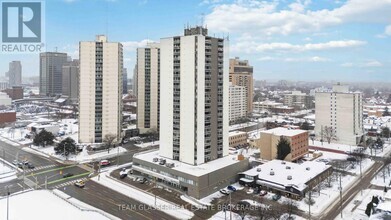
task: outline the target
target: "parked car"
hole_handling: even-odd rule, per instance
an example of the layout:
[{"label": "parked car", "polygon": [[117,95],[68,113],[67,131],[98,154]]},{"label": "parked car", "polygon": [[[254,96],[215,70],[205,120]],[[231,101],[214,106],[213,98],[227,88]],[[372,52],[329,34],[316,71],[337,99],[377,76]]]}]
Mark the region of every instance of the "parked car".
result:
[{"label": "parked car", "polygon": [[72,177],[74,175],[71,173],[66,173],[63,175],[63,179],[64,178]]},{"label": "parked car", "polygon": [[120,171],[119,175],[120,173],[120,179],[123,179],[128,175],[126,169],[124,168],[124,169],[121,170],[123,171]]},{"label": "parked car", "polygon": [[85,184],[85,182],[81,180],[79,180],[74,183],[75,186],[80,188],[84,188]]},{"label": "parked car", "polygon": [[110,165],[110,161],[108,160],[101,160],[100,163],[101,166],[106,166]]},{"label": "parked car", "polygon": [[256,188],[253,190],[253,194],[258,194],[260,191],[260,189],[258,188]]},{"label": "parked car", "polygon": [[27,165],[28,170],[29,169],[34,169],[35,167],[33,164],[29,163]]},{"label": "parked car", "polygon": [[145,178],[141,178],[143,179],[139,179],[138,182],[142,184],[143,184],[147,182],[147,179]]},{"label": "parked car", "polygon": [[272,198],[274,201],[278,201],[281,197],[281,195],[280,194],[275,194]]},{"label": "parked car", "polygon": [[162,159],[164,160],[160,160],[159,165],[165,165],[166,161],[167,160]]},{"label": "parked car", "polygon": [[263,190],[260,191],[260,196],[264,196],[267,195],[267,191]]},{"label": "parked car", "polygon": [[220,192],[221,193],[225,195],[228,195],[232,192],[226,189],[221,189]]},{"label": "parked car", "polygon": [[356,162],[358,160],[354,157],[349,157],[348,156],[347,161],[353,162]]},{"label": "parked car", "polygon": [[19,161],[17,160],[13,160],[12,164],[17,165],[19,164]]},{"label": "parked car", "polygon": [[236,188],[234,186],[230,185],[226,188],[229,190],[235,192],[236,190]]}]

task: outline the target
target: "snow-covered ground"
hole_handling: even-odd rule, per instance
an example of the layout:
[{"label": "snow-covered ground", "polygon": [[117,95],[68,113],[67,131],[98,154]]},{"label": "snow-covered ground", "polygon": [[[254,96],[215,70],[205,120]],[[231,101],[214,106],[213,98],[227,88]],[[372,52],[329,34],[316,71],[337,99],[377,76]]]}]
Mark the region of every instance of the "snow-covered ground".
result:
[{"label": "snow-covered ground", "polygon": [[[15,128],[13,129],[9,127],[5,127],[7,128],[0,129],[0,140],[4,141],[14,146],[19,146],[17,143],[24,145],[28,145],[32,143],[32,139],[29,139],[25,138],[25,135],[30,133],[30,132],[26,127],[20,128]],[[78,120],[74,119],[64,119],[59,122],[50,122],[53,124],[57,124],[59,127],[59,132],[64,132],[65,135],[60,138],[72,137],[77,143],[78,139],[78,125],[74,123]],[[44,122],[47,120],[44,118],[39,118],[34,121],[37,123]],[[58,134],[52,134],[56,136]]]},{"label": "snow-covered ground", "polygon": [[253,126],[257,124],[256,122],[249,122],[247,123],[237,124],[229,126],[229,131],[231,131],[241,129],[248,127],[249,127]]},{"label": "snow-covered ground", "polygon": [[[120,193],[136,200],[148,206],[153,207],[174,217],[180,219],[191,219],[195,214],[186,209],[176,204],[169,202],[158,197],[152,196],[154,195],[139,190],[133,187],[124,184],[113,179],[109,177],[110,171],[106,173],[102,173],[98,176],[91,179],[96,182],[114,190]],[[155,198],[156,200],[156,208],[155,205]]]},{"label": "snow-covered ground", "polygon": [[16,173],[17,173],[15,170],[13,165],[1,158],[0,159],[0,183],[8,182],[9,181],[17,178]]},{"label": "snow-covered ground", "polygon": [[[62,199],[58,196],[51,192],[46,190],[36,190],[9,196],[9,219],[16,220],[34,219],[47,220],[67,220],[69,219],[86,220],[92,219],[97,220],[101,220],[114,219],[108,217],[109,215],[102,214],[102,211],[91,211],[92,207],[83,207],[81,203],[73,204]],[[7,198],[5,197],[0,200],[0,219],[7,219]],[[83,208],[88,210],[83,211]]]},{"label": "snow-covered ground", "polygon": [[391,185],[391,165],[389,165],[386,167],[377,174],[374,179],[372,179],[371,183],[372,185],[383,186],[383,187],[386,186],[390,187]]},{"label": "snow-covered ground", "polygon": [[[334,201],[338,198],[340,193],[339,188],[339,180],[333,179],[331,188],[327,187],[321,189],[320,194],[313,192],[311,195],[315,202],[311,207],[311,213],[315,214],[315,215],[320,213],[324,210]],[[342,190],[344,191],[360,179],[360,168],[357,164],[354,169],[346,169],[346,171],[350,172],[355,174],[355,176],[351,175],[346,175],[341,177],[341,182]],[[362,162],[362,173],[364,173],[375,163],[369,159],[364,159]],[[308,211],[308,205],[305,201],[305,199],[298,202],[299,207],[298,208],[304,211]],[[334,153],[327,152],[329,156]],[[283,202],[285,198],[283,196],[281,202]],[[339,154],[334,154],[337,155]]]},{"label": "snow-covered ground", "polygon": [[[227,219],[238,220],[242,220],[241,216],[238,214],[234,212],[226,211],[227,212],[221,211],[219,212],[218,212],[210,218],[208,219],[211,220],[223,220]],[[257,217],[250,216],[246,216],[245,215],[244,220],[255,220],[256,218]]]},{"label": "snow-covered ground", "polygon": [[159,141],[153,141],[155,142],[150,142],[139,144],[135,144],[135,146],[142,148],[144,148],[152,146],[157,146],[159,145]]},{"label": "snow-covered ground", "polygon": [[[309,144],[310,146],[319,147],[346,152],[352,152],[359,147],[354,145],[350,145],[335,143],[331,142],[330,144],[326,142],[323,142],[323,145],[320,141],[316,141],[312,142],[312,140],[309,140]],[[383,151],[382,149],[374,149],[367,148],[365,152],[365,154],[373,156],[383,156],[387,155],[391,153],[391,144],[388,142],[386,142],[383,147]]]},{"label": "snow-covered ground", "polygon": [[[89,153],[86,148],[88,147],[84,146],[84,150],[76,155],[71,154],[68,156],[68,160],[80,162],[78,163],[85,163],[90,162],[96,160],[105,159],[117,156],[117,155],[121,155],[122,153],[126,152],[126,149],[121,147],[112,148],[109,153],[107,150],[106,150],[98,152],[91,152]],[[60,155],[56,155],[54,150],[54,146],[44,147],[46,148],[39,147],[32,145],[31,146],[33,149],[28,149],[32,151],[35,150],[47,155],[55,157],[61,160],[65,160],[66,159],[64,156]],[[22,148],[26,151],[28,150],[24,148]]]},{"label": "snow-covered ground", "polygon": [[337,216],[336,220],[344,219],[355,220],[366,220],[370,218],[365,214],[365,212],[368,203],[372,200],[372,196],[378,196],[383,197],[385,193],[381,190],[366,189],[356,195],[356,196],[345,208],[342,213],[342,219],[340,215]]}]

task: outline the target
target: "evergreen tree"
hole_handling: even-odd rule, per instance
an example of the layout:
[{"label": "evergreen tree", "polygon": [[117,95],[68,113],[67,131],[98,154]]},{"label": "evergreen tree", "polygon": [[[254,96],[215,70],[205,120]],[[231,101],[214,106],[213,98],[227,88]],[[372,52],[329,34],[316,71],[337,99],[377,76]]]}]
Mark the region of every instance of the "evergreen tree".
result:
[{"label": "evergreen tree", "polygon": [[390,116],[391,115],[389,111],[388,107],[385,107],[385,111],[383,112],[383,116]]},{"label": "evergreen tree", "polygon": [[37,146],[41,146],[45,147],[46,145],[50,145],[54,143],[54,135],[50,132],[49,132],[44,129],[42,131],[35,135],[34,139],[33,140],[33,144]]},{"label": "evergreen tree", "polygon": [[68,137],[67,138],[63,140],[59,143],[57,145],[54,149],[56,154],[60,154],[64,153],[66,156],[70,154],[71,153],[75,154],[76,152],[76,142],[72,138]]},{"label": "evergreen tree", "polygon": [[277,158],[275,159],[283,160],[285,159],[287,155],[291,153],[291,147],[289,141],[284,137],[282,135],[277,145]]}]

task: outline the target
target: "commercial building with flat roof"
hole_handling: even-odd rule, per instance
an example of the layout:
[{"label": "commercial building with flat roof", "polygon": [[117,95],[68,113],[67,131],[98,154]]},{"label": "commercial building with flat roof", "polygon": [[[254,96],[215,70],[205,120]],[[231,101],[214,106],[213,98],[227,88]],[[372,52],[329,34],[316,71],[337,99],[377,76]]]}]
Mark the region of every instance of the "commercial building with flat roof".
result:
[{"label": "commercial building with flat roof", "polygon": [[239,184],[256,187],[276,193],[282,194],[288,197],[301,198],[305,197],[306,193],[332,174],[333,169],[331,165],[327,165],[323,162],[307,161],[301,164],[278,160],[273,160],[246,171],[239,174]]}]

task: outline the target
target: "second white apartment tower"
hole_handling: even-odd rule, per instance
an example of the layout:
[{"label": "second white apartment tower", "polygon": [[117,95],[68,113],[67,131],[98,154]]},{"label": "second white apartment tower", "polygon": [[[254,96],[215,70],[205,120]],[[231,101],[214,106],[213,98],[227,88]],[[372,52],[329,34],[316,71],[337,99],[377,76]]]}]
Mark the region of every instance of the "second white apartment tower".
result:
[{"label": "second white apartment tower", "polygon": [[80,54],[79,99],[79,143],[101,143],[106,135],[115,135],[118,142],[121,137],[122,113],[122,85],[123,53],[122,44],[114,42],[108,42],[106,36],[98,35],[96,41],[86,42],[80,42],[79,48]]},{"label": "second white apartment tower", "polygon": [[198,165],[228,155],[228,108],[228,90],[229,86],[228,65],[228,46],[223,45],[228,42],[221,38],[207,36],[207,29],[199,27],[185,29],[184,36],[178,36],[161,39],[160,46],[160,120],[160,155],[172,159],[193,165]]}]

